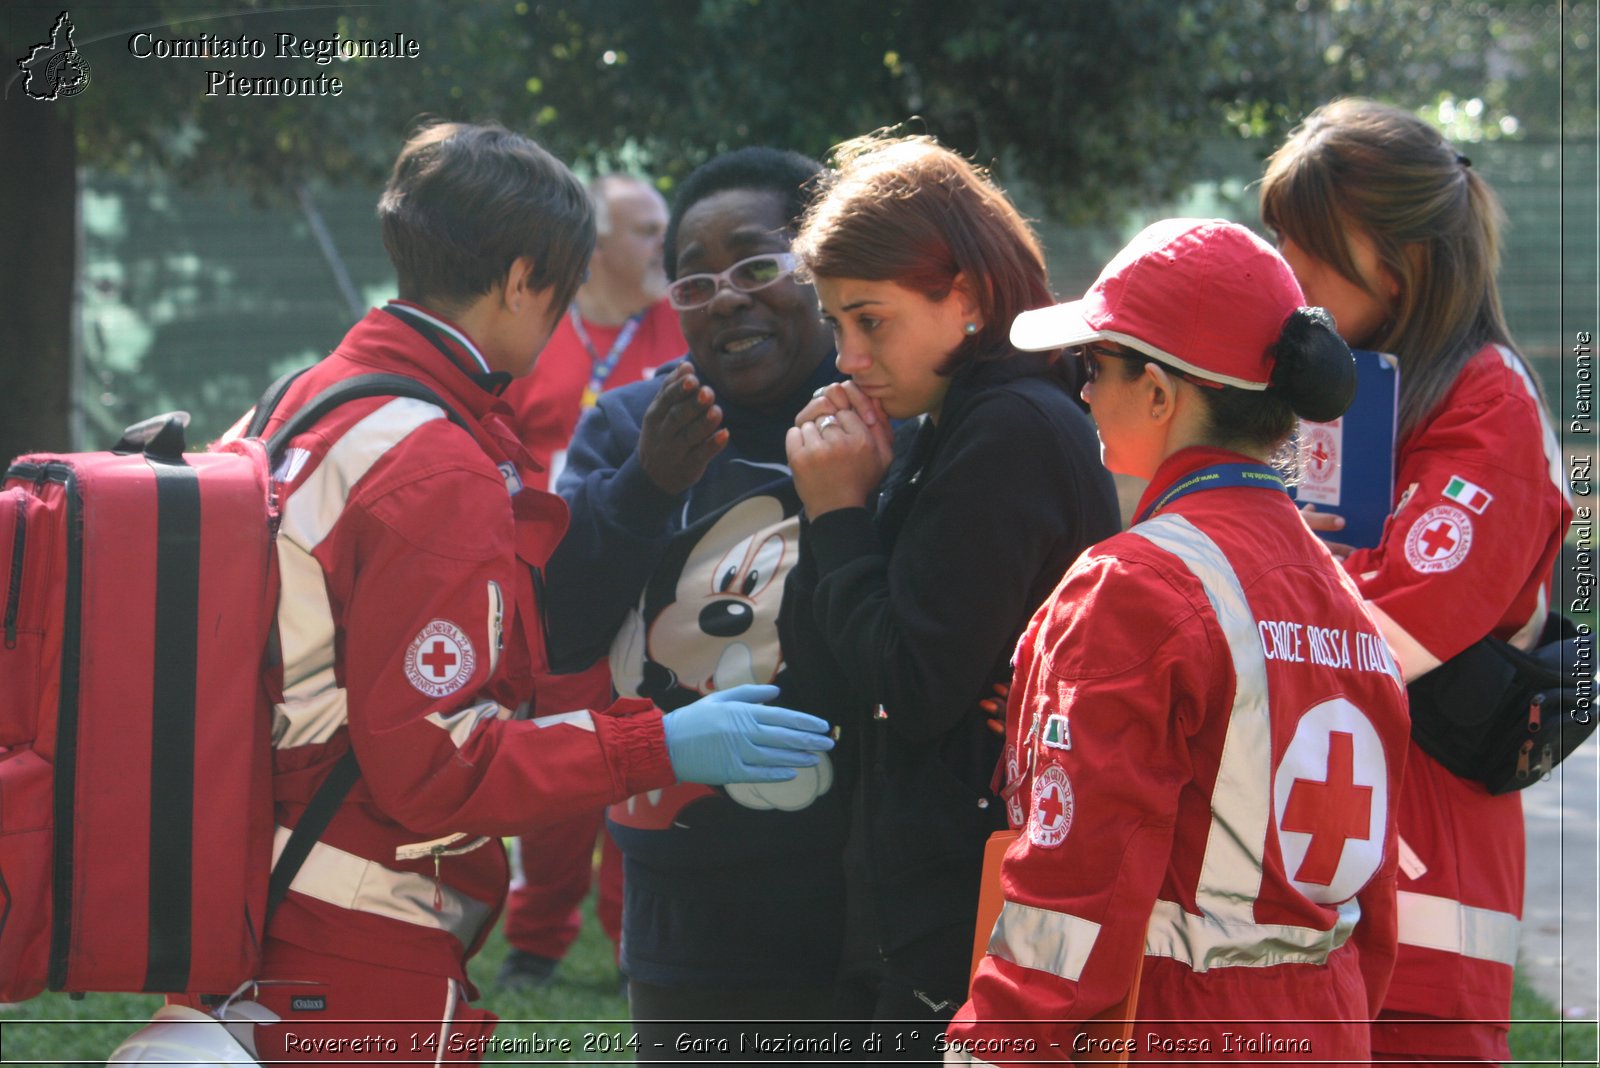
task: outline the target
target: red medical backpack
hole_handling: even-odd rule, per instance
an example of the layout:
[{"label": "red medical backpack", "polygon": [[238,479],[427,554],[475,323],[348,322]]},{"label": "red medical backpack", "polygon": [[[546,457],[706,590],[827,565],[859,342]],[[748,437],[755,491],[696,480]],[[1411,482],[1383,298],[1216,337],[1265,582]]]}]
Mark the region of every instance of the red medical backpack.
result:
[{"label": "red medical backpack", "polygon": [[[459,423],[460,417],[418,382],[392,375],[370,375],[339,382],[306,404],[268,443],[249,435],[205,454],[184,452],[183,417],[159,417],[131,429],[111,452],[22,456],[10,466],[0,487],[0,883],[0,1001],[24,1000],[47,988],[60,991],[229,992],[254,975],[269,905],[269,875],[279,896],[293,870],[272,870],[270,709],[259,680],[272,626],[277,511],[271,469],[287,442],[336,405],[363,396],[413,396],[437,404]],[[304,818],[285,854],[302,856],[321,829]],[[288,386],[286,378],[258,404],[255,434]],[[345,783],[330,783],[329,815],[356,772],[351,761]]]}]

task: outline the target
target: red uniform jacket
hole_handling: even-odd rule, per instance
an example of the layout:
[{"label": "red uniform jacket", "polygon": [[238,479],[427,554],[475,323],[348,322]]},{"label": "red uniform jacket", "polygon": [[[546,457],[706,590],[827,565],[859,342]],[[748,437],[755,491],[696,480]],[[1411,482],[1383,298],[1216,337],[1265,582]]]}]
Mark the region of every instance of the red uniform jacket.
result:
[{"label": "red uniform jacket", "polygon": [[[1487,345],[1472,358],[1436,410],[1399,444],[1396,478],[1399,500],[1377,548],[1356,551],[1344,563],[1376,615],[1407,680],[1429,671],[1489,633],[1528,649],[1544,624],[1551,572],[1572,513],[1556,435],[1523,364],[1507,351]],[[1481,785],[1457,778],[1413,745],[1400,802],[1401,870],[1399,884],[1400,954],[1386,1010],[1460,1020],[1506,1021],[1509,1017],[1525,878],[1525,853],[1521,794],[1491,796]],[[1467,1045],[1443,1047],[1439,1028],[1386,1029],[1376,1041],[1383,1050],[1507,1059],[1506,1025],[1501,1023],[1452,1034]]]},{"label": "red uniform jacket", "polygon": [[[1011,815],[1026,828],[1004,859],[1004,909],[949,1038],[981,1063],[1067,1059],[1104,1049],[1075,1048],[1075,1025],[1119,1001],[1144,958],[1132,1059],[1163,1060],[1302,1053],[1333,1064],[1366,1060],[1369,1019],[1385,993],[1394,952],[1395,807],[1409,730],[1399,672],[1361,599],[1280,489],[1243,485],[1190,493],[1080,557],[1020,640],[1008,714]],[[1245,459],[1219,450],[1188,449],[1168,459],[1154,477],[1140,510],[1201,468]]]},{"label": "red uniform jacket", "polygon": [[279,848],[333,762],[353,745],[362,776],[298,874],[268,934],[319,952],[465,980],[463,963],[498,910],[508,881],[499,838],[673,782],[658,711],[643,701],[621,702],[608,714],[580,712],[532,723],[519,720],[545,659],[533,570],[542,565],[566,526],[560,499],[524,485],[537,473],[505,422],[510,409],[480,384],[481,359],[458,329],[432,316],[437,346],[389,309],[370,312],[331,354],[296,382],[268,426],[269,432],[320,390],[346,376],[378,372],[405,374],[426,384],[467,419],[471,433],[453,424],[438,407],[414,400],[377,398],[345,404],[292,443],[277,474],[283,486],[277,633],[281,656],[266,680],[274,707],[275,787]]}]

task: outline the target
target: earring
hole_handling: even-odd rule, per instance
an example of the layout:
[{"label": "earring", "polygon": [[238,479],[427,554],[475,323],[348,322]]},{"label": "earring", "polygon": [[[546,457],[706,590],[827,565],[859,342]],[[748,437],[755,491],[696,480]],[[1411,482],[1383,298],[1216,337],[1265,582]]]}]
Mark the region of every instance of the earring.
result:
[{"label": "earring", "polygon": [[974,336],[979,330],[978,324],[968,321],[964,326],[964,333],[968,336]]}]

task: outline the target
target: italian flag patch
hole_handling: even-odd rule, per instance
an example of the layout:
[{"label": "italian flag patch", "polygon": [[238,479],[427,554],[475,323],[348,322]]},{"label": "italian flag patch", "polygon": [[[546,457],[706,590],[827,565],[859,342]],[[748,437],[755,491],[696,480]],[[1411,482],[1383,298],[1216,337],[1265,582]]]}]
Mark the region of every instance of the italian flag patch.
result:
[{"label": "italian flag patch", "polygon": [[1453,476],[1442,493],[1445,497],[1459,503],[1474,513],[1481,515],[1493,500],[1493,496],[1481,487],[1458,476]]}]

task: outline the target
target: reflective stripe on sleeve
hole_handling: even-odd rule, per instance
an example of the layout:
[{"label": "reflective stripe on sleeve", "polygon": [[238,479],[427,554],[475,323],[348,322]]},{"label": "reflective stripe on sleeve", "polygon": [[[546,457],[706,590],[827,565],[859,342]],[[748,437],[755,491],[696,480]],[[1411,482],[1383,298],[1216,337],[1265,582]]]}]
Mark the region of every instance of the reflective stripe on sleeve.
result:
[{"label": "reflective stripe on sleeve", "polygon": [[1098,936],[1102,925],[1077,916],[1006,900],[986,950],[989,954],[1032,970],[1045,972],[1077,983]]},{"label": "reflective stripe on sleeve", "polygon": [[1176,513],[1167,513],[1130,529],[1176,557],[1200,580],[1228,645],[1235,673],[1235,695],[1211,801],[1212,821],[1196,892],[1196,904],[1225,927],[1253,926],[1253,910],[1260,891],[1272,801],[1271,730],[1265,658],[1258,635],[1257,624],[1240,583],[1221,549],[1191,522]]},{"label": "reflective stripe on sleeve", "polygon": [[488,720],[513,718],[514,711],[491,701],[486,701],[449,714],[434,713],[427,716],[425,720],[445,730],[458,750],[465,745],[481,722]]},{"label": "reflective stripe on sleeve", "polygon": [[283,701],[274,708],[273,745],[278,749],[326,742],[347,719],[346,691],[336,682],[334,668],[335,626],[323,569],[312,553],[326,538],[343,513],[352,489],[388,451],[419,427],[446,415],[438,406],[408,398],[397,398],[384,404],[355,424],[331,447],[319,465],[287,499],[276,543],[280,577],[277,625],[283,665]]},{"label": "reflective stripe on sleeve", "polygon": [[1562,494],[1570,505],[1572,498],[1570,490],[1563,468],[1563,456],[1558,437],[1536,386],[1523,362],[1513,352],[1503,345],[1496,345],[1496,349],[1503,363],[1518,379],[1537,413],[1541,426],[1541,439],[1551,482]]},{"label": "reflective stripe on sleeve", "polygon": [[1519,941],[1520,920],[1515,915],[1466,905],[1448,898],[1400,890],[1398,896],[1399,943],[1452,953],[1515,967]]},{"label": "reflective stripe on sleeve", "polygon": [[1534,611],[1527,622],[1508,640],[1509,644],[1525,652],[1532,652],[1537,646],[1542,635],[1549,611],[1549,607],[1546,589],[1542,585],[1538,588]]},{"label": "reflective stripe on sleeve", "polygon": [[[455,937],[464,946],[470,946],[491,914],[490,906],[424,875],[397,871],[319,841],[313,846],[291,884],[290,890],[338,907],[445,932]],[[284,848],[292,831],[279,825],[274,838],[274,861]]]},{"label": "reflective stripe on sleeve", "polygon": [[536,727],[545,728],[563,725],[573,726],[592,733],[596,730],[591,712],[584,710],[534,717],[530,720]]},{"label": "reflective stripe on sleeve", "polygon": [[997,1066],[987,1061],[977,1058],[965,1050],[955,1047],[951,1047],[945,1051],[942,1063],[946,1066],[970,1066],[970,1068],[997,1068]]}]

